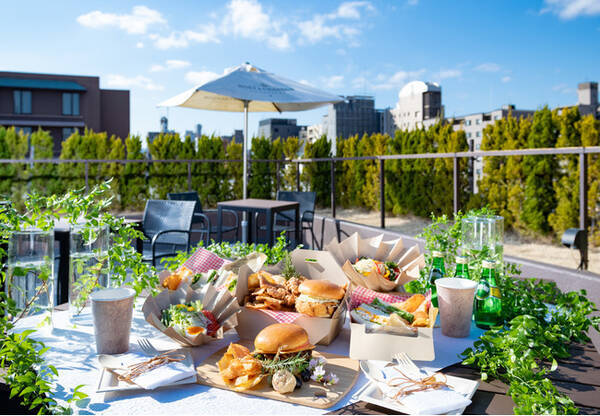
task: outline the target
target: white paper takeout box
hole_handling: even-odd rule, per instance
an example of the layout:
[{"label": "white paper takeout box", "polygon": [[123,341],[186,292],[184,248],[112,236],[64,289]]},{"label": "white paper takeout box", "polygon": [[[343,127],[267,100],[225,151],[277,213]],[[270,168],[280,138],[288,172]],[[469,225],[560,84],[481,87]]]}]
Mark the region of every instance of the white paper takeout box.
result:
[{"label": "white paper takeout box", "polygon": [[[425,265],[425,259],[417,244],[405,248],[402,238],[383,242],[384,234],[375,237],[364,239],[360,237],[358,233],[355,233],[344,240],[340,242],[335,238],[323,248],[330,252],[344,271],[348,279],[354,284],[379,292],[404,291],[403,285],[418,278],[420,271]],[[363,275],[355,270],[352,265],[357,258],[364,257],[380,261],[393,261],[399,265],[400,273],[395,281],[390,281],[374,272],[367,276]]]},{"label": "white paper takeout box", "polygon": [[[343,271],[331,254],[323,251],[297,249],[290,253],[293,265],[298,273],[309,279],[328,280],[341,286],[347,285],[347,279]],[[248,293],[248,276],[254,272],[248,266],[242,266],[239,271],[236,292],[236,297],[242,309],[238,316],[238,324],[236,328],[240,338],[253,340],[263,328],[277,322],[274,318],[259,310],[255,310],[244,306],[244,301]],[[345,295],[331,318],[323,318],[311,317],[301,314],[293,323],[300,325],[307,331],[310,343],[315,344],[328,345],[335,339],[344,323],[350,291],[348,287]],[[281,272],[281,265],[262,269],[274,274]]]},{"label": "white paper takeout box", "polygon": [[[200,290],[193,290],[187,282],[179,286],[176,291],[164,290],[155,296],[148,296],[143,304],[142,311],[147,322],[166,335],[185,347],[192,347],[199,346],[217,339],[222,339],[224,332],[235,327],[238,323],[237,314],[240,308],[235,298],[226,290],[218,292],[213,284],[204,285]],[[167,309],[170,305],[183,304],[200,299],[205,310],[211,311],[221,326],[214,337],[203,334],[199,334],[194,337],[183,336],[171,327],[166,327],[161,321],[162,310]]]},{"label": "white paper takeout box", "polygon": [[439,310],[430,305],[429,312],[430,327],[417,327],[417,336],[396,335],[387,333],[367,333],[366,325],[353,322],[350,323],[351,330],[349,355],[351,359],[364,360],[374,360],[393,361],[394,355],[400,352],[405,352],[412,360],[427,361],[435,360],[434,339],[433,335],[436,318]]}]

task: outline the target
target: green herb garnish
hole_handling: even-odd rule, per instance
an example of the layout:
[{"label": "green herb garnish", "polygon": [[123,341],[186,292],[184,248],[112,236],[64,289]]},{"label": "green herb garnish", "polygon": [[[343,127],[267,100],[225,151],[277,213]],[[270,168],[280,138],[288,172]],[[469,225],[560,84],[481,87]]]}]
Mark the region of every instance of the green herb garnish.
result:
[{"label": "green herb garnish", "polygon": [[283,256],[283,265],[282,276],[287,280],[294,277],[299,277],[300,275],[296,270],[292,262],[292,259],[290,253],[286,251]]},{"label": "green herb garnish", "polygon": [[262,363],[263,369],[263,373],[268,374],[273,374],[279,370],[287,370],[294,374],[298,374],[307,369],[310,361],[310,356],[305,350],[294,355],[281,359],[277,354],[272,358],[268,358],[263,354],[256,354],[253,356]]}]

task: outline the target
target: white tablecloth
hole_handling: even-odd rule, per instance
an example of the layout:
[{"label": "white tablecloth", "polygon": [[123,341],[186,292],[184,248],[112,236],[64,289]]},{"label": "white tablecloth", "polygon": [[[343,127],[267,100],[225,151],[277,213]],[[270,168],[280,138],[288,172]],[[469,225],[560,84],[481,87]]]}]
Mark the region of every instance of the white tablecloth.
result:
[{"label": "white tablecloth", "polygon": [[[101,368],[97,361],[90,310],[86,308],[74,324],[69,320],[68,312],[54,312],[54,330],[41,329],[30,336],[43,342],[51,349],[44,355],[47,362],[55,366],[59,373],[56,398],[60,401],[68,396],[68,392],[78,385],[85,384],[83,391],[90,396],[85,408],[77,409],[83,413],[140,414],[304,414],[323,414],[357,401],[359,392],[368,381],[362,373],[352,391],[332,408],[323,410],[241,394],[196,384],[164,388],[152,391],[96,393]],[[427,371],[436,371],[459,361],[458,354],[471,345],[482,332],[473,326],[470,338],[456,339],[443,336],[439,327],[434,330],[436,361],[416,363]],[[176,348],[176,344],[145,322],[139,301],[134,312],[130,342],[132,350],[138,350],[137,337],[149,337],[158,349]],[[197,365],[218,350],[239,339],[235,331],[229,331],[223,339],[191,350]],[[317,346],[318,350],[344,355],[349,353],[350,331],[347,323],[335,341],[330,346]],[[18,329],[35,329],[39,319],[33,317],[22,320]]]}]

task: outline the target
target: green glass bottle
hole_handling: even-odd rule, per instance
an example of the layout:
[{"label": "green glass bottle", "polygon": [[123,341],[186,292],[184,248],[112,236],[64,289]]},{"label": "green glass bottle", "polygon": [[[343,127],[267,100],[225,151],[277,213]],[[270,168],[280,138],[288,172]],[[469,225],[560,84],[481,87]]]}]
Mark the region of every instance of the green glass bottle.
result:
[{"label": "green glass bottle", "polygon": [[495,261],[485,260],[482,263],[482,275],[476,290],[474,305],[474,319],[477,327],[484,329],[489,329],[493,326],[497,326],[502,324],[502,303],[501,294],[496,282],[495,271]]},{"label": "green glass bottle", "polygon": [[437,292],[435,282],[435,280],[445,277],[446,271],[445,273],[444,260],[443,253],[436,251],[432,251],[432,255],[433,259],[432,264],[429,275],[428,283],[428,287],[431,291],[431,302],[434,307],[438,307]]},{"label": "green glass bottle", "polygon": [[455,260],[456,264],[455,278],[456,277],[461,278],[470,279],[470,277],[468,267],[468,261],[467,257],[463,256],[456,256]]}]

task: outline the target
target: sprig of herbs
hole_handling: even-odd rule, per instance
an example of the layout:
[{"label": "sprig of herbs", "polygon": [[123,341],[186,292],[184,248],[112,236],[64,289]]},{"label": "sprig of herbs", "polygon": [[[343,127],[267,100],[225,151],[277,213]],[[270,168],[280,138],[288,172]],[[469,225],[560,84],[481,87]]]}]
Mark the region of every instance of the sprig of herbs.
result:
[{"label": "sprig of herbs", "polygon": [[300,352],[296,354],[282,359],[277,354],[272,358],[268,358],[263,354],[256,354],[253,356],[262,363],[264,373],[269,374],[273,374],[280,370],[287,370],[294,374],[298,374],[307,369],[309,365],[309,359],[307,356],[306,352]]}]

